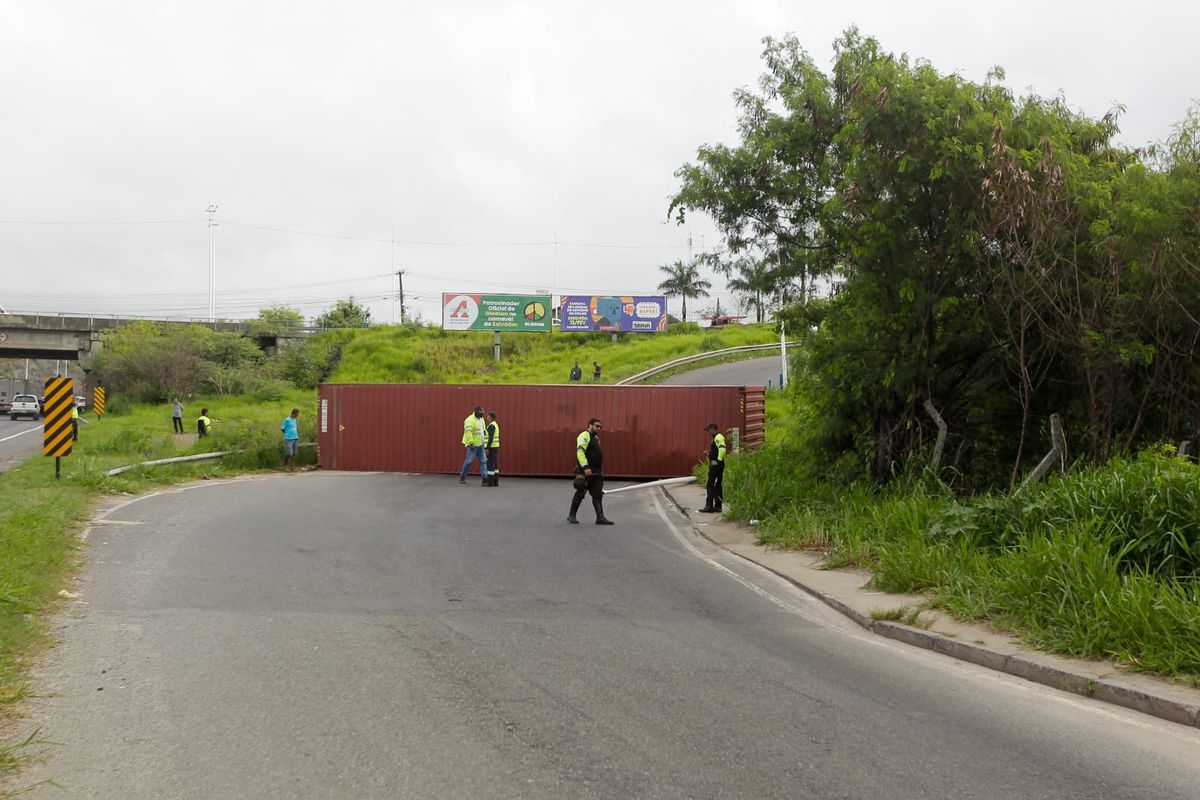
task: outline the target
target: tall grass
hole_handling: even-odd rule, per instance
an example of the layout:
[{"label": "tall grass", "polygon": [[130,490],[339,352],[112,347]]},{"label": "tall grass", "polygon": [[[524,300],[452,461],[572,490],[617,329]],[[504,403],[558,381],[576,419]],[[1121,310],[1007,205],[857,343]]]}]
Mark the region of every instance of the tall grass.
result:
[{"label": "tall grass", "polygon": [[687,324],[658,335],[620,334],[614,345],[609,334],[544,334],[522,333],[502,334],[500,363],[493,361],[493,334],[485,332],[447,332],[440,329],[409,326],[381,326],[360,331],[354,339],[343,346],[340,362],[330,381],[342,383],[567,383],[571,366],[578,361],[583,369],[585,382],[592,382],[592,361],[602,364],[602,382],[611,383],[675,358],[732,346],[772,343],[778,335],[769,325],[735,326],[704,330]]},{"label": "tall grass", "polygon": [[803,418],[795,399],[782,396],[768,401],[769,429],[773,434],[762,451],[734,456],[727,468],[726,493],[737,519],[758,518],[761,541],[784,548],[820,548],[828,566],[861,565],[873,570],[872,586],[885,591],[928,593],[932,603],[966,620],[983,620],[1016,632],[1031,644],[1048,651],[1083,657],[1113,656],[1129,668],[1199,680],[1200,672],[1200,467],[1164,452],[1147,452],[1093,469],[1077,470],[1026,489],[959,498],[931,476],[919,474],[885,487],[840,483],[813,472],[805,464]]}]

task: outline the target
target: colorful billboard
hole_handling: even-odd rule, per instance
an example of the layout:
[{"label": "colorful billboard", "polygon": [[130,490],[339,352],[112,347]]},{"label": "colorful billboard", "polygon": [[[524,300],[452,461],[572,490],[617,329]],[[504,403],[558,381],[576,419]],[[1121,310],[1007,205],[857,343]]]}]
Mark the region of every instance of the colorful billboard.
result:
[{"label": "colorful billboard", "polygon": [[550,332],[550,296],[544,295],[471,294],[443,293],[442,325],[445,330],[462,331],[474,330],[491,331]]},{"label": "colorful billboard", "polygon": [[666,298],[661,296],[564,296],[561,300],[562,332],[600,331],[605,332],[653,332],[665,330],[667,325]]}]

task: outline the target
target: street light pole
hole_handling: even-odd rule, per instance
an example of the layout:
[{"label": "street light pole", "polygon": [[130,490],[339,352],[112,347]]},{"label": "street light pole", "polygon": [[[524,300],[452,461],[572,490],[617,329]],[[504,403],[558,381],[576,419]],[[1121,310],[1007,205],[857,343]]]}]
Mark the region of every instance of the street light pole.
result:
[{"label": "street light pole", "polygon": [[215,228],[217,224],[214,219],[218,206],[211,202],[206,210],[209,216],[208,226],[209,230],[209,292],[208,315],[210,322],[215,322]]}]

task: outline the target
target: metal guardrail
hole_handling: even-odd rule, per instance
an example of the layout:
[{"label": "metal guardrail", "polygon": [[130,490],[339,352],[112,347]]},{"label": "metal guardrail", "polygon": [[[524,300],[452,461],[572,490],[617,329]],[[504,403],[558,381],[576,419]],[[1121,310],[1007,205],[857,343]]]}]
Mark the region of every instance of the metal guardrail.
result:
[{"label": "metal guardrail", "polygon": [[[245,452],[245,450],[236,450],[232,451],[216,451],[186,456],[158,459],[117,467],[106,472],[104,477],[113,477],[140,467],[148,467],[169,464],[190,462],[220,458],[226,455]],[[306,448],[317,447],[317,442],[300,443],[297,447]]]},{"label": "metal guardrail", "polygon": [[[776,343],[757,345],[747,345],[706,352],[685,357],[661,364],[617,382],[616,385],[630,385],[674,368],[699,361],[731,354],[778,349],[780,345]],[[797,342],[786,342],[788,348],[797,346]]]}]

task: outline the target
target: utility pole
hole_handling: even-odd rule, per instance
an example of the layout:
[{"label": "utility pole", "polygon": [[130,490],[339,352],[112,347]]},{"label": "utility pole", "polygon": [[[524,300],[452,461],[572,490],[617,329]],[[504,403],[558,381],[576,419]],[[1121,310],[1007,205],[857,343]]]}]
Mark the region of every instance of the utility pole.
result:
[{"label": "utility pole", "polygon": [[400,314],[400,323],[403,325],[406,321],[406,316],[404,300],[403,278],[404,270],[398,270],[396,274],[398,279],[398,287]]},{"label": "utility pole", "polygon": [[215,322],[215,228],[217,224],[214,219],[214,215],[219,207],[212,202],[210,197],[210,204],[206,210],[209,216],[208,226],[209,230],[209,292],[208,315],[210,322]]}]

